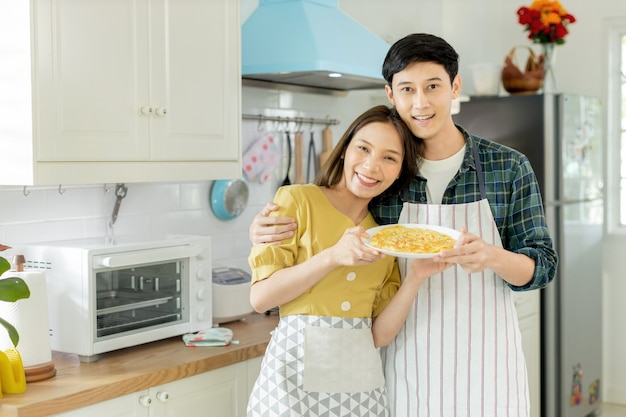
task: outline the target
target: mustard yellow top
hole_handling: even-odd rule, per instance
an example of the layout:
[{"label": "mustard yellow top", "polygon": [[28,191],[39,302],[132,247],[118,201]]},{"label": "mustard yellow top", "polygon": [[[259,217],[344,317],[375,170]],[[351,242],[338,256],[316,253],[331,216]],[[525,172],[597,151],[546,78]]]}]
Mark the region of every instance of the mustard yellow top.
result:
[{"label": "mustard yellow top", "polygon": [[[263,245],[253,247],[248,260],[252,271],[252,283],[265,279],[278,270],[304,262],[324,249],[332,246],[339,241],[346,229],[356,226],[352,220],[337,210],[330,202],[318,186],[312,184],[283,186],[279,188],[273,201],[281,207],[272,216],[287,216],[295,218],[298,226],[294,237],[284,241],[279,245]],[[394,257],[388,256],[368,265],[338,267],[307,291],[292,301],[280,306],[280,315],[284,316],[297,314],[323,316],[368,318],[375,317],[382,311],[397,292],[401,282],[398,268]],[[377,225],[372,215],[368,215],[360,224],[366,230]]]}]

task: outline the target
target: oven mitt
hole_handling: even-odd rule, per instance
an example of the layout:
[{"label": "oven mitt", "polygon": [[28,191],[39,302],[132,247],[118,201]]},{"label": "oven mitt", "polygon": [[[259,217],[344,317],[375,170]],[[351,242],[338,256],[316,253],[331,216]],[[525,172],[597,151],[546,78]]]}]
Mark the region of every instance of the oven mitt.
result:
[{"label": "oven mitt", "polygon": [[251,182],[256,182],[261,184],[267,181],[275,167],[279,164],[280,153],[274,136],[270,134],[266,134],[258,139],[244,152],[242,160],[243,170],[247,180]]},{"label": "oven mitt", "polygon": [[193,333],[185,334],[182,337],[186,346],[194,347],[211,346],[227,346],[231,344],[239,344],[240,341],[232,340],[233,334],[232,330],[226,328],[219,327],[206,329]]}]

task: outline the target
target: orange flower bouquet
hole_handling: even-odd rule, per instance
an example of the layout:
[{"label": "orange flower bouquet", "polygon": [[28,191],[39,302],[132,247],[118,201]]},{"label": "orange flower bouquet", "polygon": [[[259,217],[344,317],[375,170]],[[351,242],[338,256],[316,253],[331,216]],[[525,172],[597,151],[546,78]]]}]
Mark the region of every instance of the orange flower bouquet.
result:
[{"label": "orange flower bouquet", "polygon": [[558,0],[536,0],[528,7],[520,7],[517,12],[519,23],[525,26],[525,30],[529,31],[528,38],[535,43],[539,43],[543,44],[552,43],[559,45],[565,43],[564,37],[568,34],[567,25],[576,22],[575,17],[567,12]]}]

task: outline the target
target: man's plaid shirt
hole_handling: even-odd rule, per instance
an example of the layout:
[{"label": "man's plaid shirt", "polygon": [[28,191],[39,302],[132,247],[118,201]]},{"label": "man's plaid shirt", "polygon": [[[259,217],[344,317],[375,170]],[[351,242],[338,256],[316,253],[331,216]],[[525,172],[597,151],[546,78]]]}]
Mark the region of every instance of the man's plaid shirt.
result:
[{"label": "man's plaid shirt", "polygon": [[[535,174],[527,157],[517,151],[505,146],[470,134],[461,127],[457,126],[464,135],[467,145],[464,158],[459,171],[448,185],[443,195],[442,204],[458,204],[474,202],[481,199],[472,146],[477,147],[481,162],[486,194],[505,249],[526,255],[535,260],[535,268],[533,279],[523,287],[510,286],[515,290],[531,290],[545,287],[555,276],[558,260],[546,223],[540,190]],[[403,191],[394,195],[384,195],[371,202],[370,209],[376,220],[380,225],[397,223],[404,202],[427,204],[426,179],[418,174]]]}]

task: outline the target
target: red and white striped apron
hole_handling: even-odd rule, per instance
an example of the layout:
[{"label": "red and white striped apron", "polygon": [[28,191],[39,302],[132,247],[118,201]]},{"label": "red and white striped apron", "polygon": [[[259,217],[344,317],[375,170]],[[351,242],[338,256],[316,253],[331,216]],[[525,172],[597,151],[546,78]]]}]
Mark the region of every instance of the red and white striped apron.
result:
[{"label": "red and white striped apron", "polygon": [[[458,265],[429,278],[420,289],[404,326],[396,338],[383,352],[387,390],[392,417],[507,417],[527,417],[529,413],[529,400],[525,360],[522,351],[521,338],[511,290],[502,279],[490,270],[469,274]],[[405,203],[398,223],[418,223],[444,226],[458,230],[465,226],[470,233],[480,236],[484,241],[501,247],[502,243],[487,200],[483,198],[479,202],[451,205],[419,204]],[[407,259],[398,258],[401,274],[405,275]]]}]

